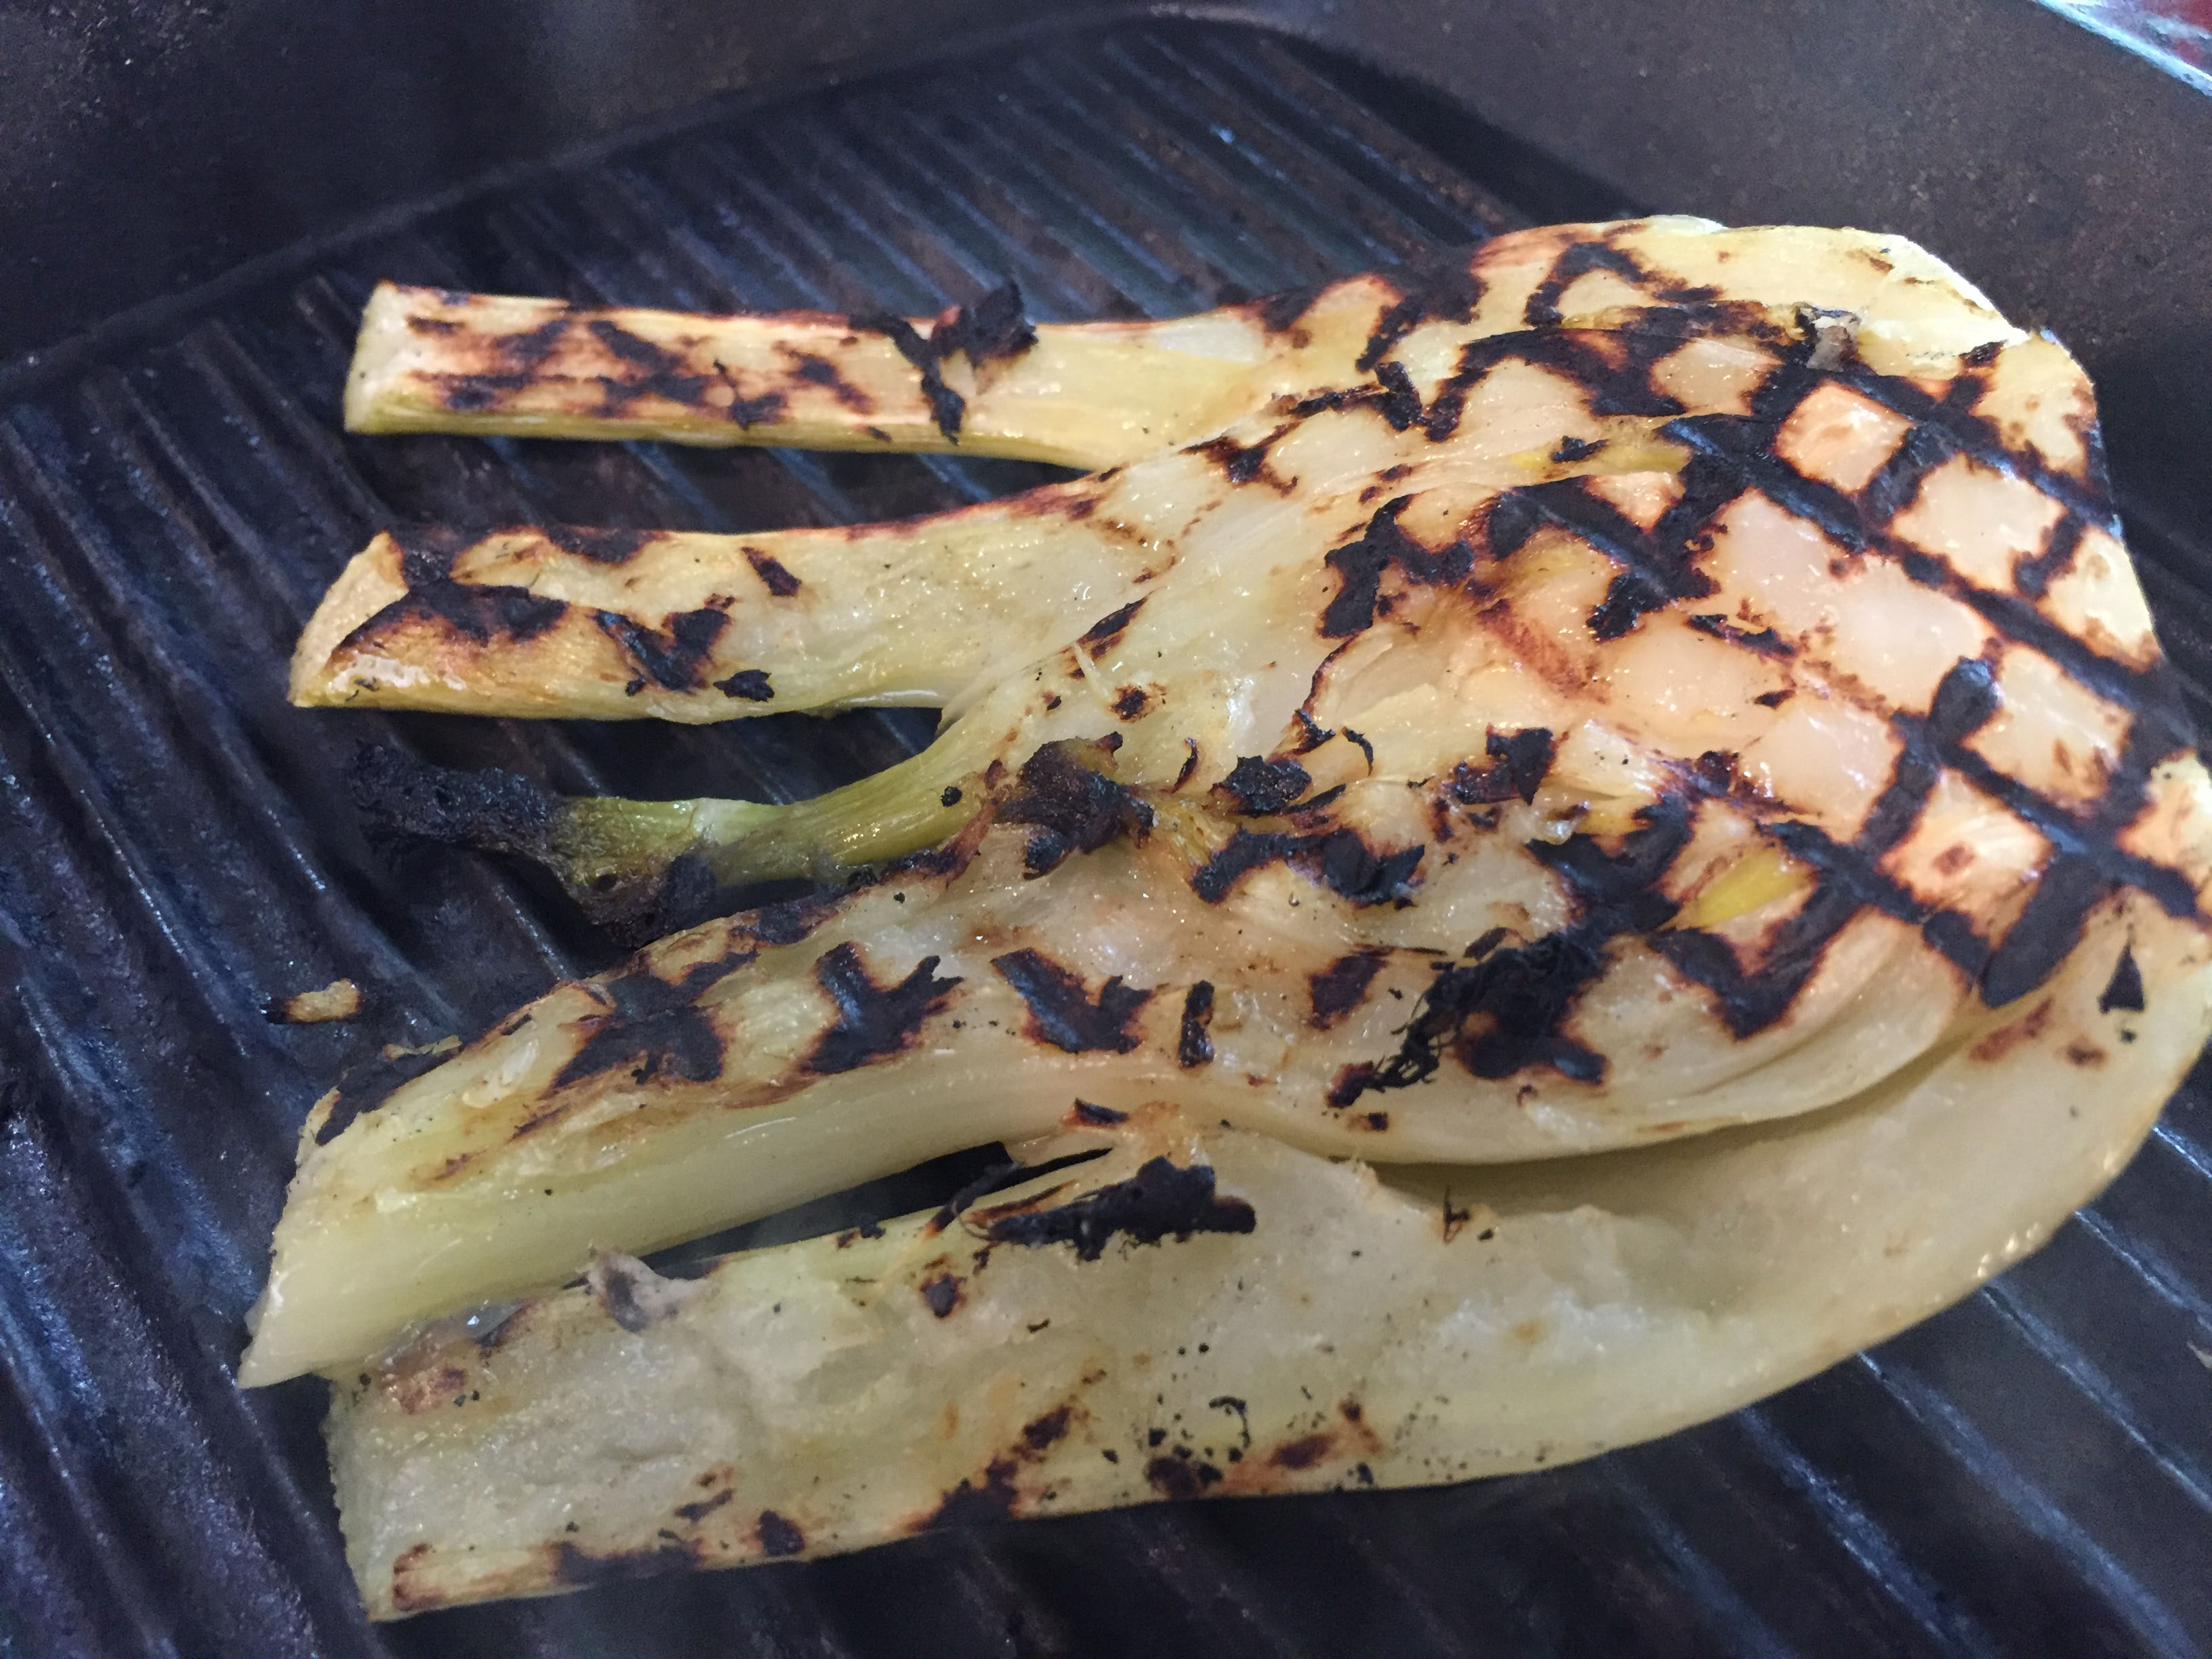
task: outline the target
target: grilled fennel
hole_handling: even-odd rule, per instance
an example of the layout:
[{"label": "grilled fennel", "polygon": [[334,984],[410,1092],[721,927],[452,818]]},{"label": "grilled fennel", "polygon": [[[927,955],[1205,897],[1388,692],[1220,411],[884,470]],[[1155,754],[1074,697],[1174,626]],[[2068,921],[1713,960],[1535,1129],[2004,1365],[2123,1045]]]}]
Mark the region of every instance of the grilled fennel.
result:
[{"label": "grilled fennel", "polygon": [[[586,1581],[598,1572],[854,1547],[934,1519],[1350,1478],[1413,1483],[1577,1455],[1726,1408],[1933,1310],[2021,1252],[2118,1169],[2212,1024],[2205,966],[2206,791],[2106,496],[2087,382],[2055,343],[2020,333],[1925,253],[1881,238],[1652,222],[1499,238],[1460,272],[1339,285],[1352,319],[1259,360],[1338,351],[1214,437],[1030,497],[898,526],[732,539],[562,532],[379,538],[333,588],[295,659],[301,701],[684,719],[910,701],[943,703],[949,725],[901,774],[799,806],[539,804],[533,841],[576,887],[649,887],[694,860],[720,881],[896,861],[816,899],[704,923],[539,1000],[384,1099],[331,1094],[311,1114],[242,1381],[343,1370],[332,1440],[357,1572],[380,1613]],[[856,1239],[765,1251],[676,1287],[618,1260],[980,1142],[1060,1150],[1072,1134],[1114,1147],[1063,1188]],[[388,1365],[358,1362],[416,1323],[591,1270],[592,1289],[532,1302],[490,1341],[423,1334]],[[1243,1405],[1253,1438],[1146,1450],[1168,1380]],[[530,1469],[495,1518],[471,1494],[511,1455]],[[1059,453],[1112,458],[1122,416]],[[1292,338],[1286,304],[1235,314]]]}]

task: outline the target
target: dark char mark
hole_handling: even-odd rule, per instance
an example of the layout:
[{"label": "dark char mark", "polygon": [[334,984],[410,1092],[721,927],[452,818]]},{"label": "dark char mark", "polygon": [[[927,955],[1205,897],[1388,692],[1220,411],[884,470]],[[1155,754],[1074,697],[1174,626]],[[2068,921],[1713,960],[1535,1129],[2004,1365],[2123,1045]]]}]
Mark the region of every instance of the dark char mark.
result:
[{"label": "dark char mark", "polygon": [[1381,1063],[1348,1067],[1330,1091],[1330,1105],[1348,1107],[1367,1091],[1408,1087],[1435,1074],[1445,1051],[1476,1077],[1498,1080],[1534,1066],[1547,1066],[1577,1081],[1596,1083],[1606,1076],[1607,1060],[1559,1030],[1583,993],[1605,972],[1607,944],[1620,935],[1650,935],[1670,920],[1679,907],[1656,887],[1691,835],[1691,812],[1685,800],[1669,796],[1638,814],[1642,826],[1622,838],[1619,853],[1608,853],[1596,837],[1578,835],[1559,845],[1531,841],[1527,850],[1560,875],[1574,896],[1578,914],[1570,927],[1522,946],[1477,950],[1474,962],[1441,963],[1404,1032],[1398,1053]]},{"label": "dark char mark", "polygon": [[1096,1190],[1058,1207],[1000,1217],[991,1222],[988,1242],[1035,1248],[1065,1243],[1073,1247],[1079,1261],[1096,1261],[1117,1234],[1137,1244],[1157,1244],[1170,1236],[1182,1242],[1198,1233],[1249,1234],[1256,1226],[1251,1205],[1237,1198],[1217,1196],[1215,1172],[1209,1165],[1177,1166],[1163,1156],[1148,1160],[1131,1178]]},{"label": "dark char mark", "polygon": [[2099,1012],[2107,1013],[2116,1009],[2137,1012],[2144,1012],[2146,1005],[2142,979],[2130,947],[2124,946],[2108,983],[2098,999]]},{"label": "dark char mark", "polygon": [[1418,845],[1378,858],[1356,830],[1343,829],[1306,834],[1254,834],[1239,826],[1231,840],[1190,878],[1194,891],[1208,902],[1220,902],[1248,872],[1279,860],[1303,868],[1352,903],[1364,906],[1386,902],[1410,902],[1413,875],[1426,848]]},{"label": "dark char mark", "polygon": [[1311,1012],[1309,1023],[1316,1029],[1328,1030],[1364,1001],[1374,979],[1388,958],[1388,951],[1369,949],[1348,954],[1309,976]]},{"label": "dark char mark", "polygon": [[746,548],[744,552],[747,561],[774,597],[787,598],[797,593],[802,586],[800,580],[793,574],[775,558],[757,549]]},{"label": "dark char mark", "polygon": [[1695,630],[1743,647],[1760,655],[1779,658],[1795,657],[1796,647],[1771,628],[1754,631],[1745,629],[1729,622],[1723,614],[1695,614],[1686,618],[1689,626]]},{"label": "dark char mark", "polygon": [[1464,252],[1408,268],[1395,283],[1401,297],[1381,313],[1354,366],[1360,374],[1370,373],[1407,335],[1424,323],[1433,319],[1464,323],[1469,321],[1485,290],[1482,280],[1470,267]]},{"label": "dark char mark", "polygon": [[529,779],[503,769],[466,770],[424,763],[395,748],[362,744],[357,747],[347,774],[349,796],[374,836],[410,837],[542,860],[548,855],[553,819],[564,806],[558,796]]},{"label": "dark char mark", "polygon": [[[1226,434],[1192,446],[1187,453],[1206,458],[1220,467],[1227,482],[1235,486],[1245,485],[1264,476],[1268,453],[1274,443],[1294,428],[1291,424],[1281,425],[1255,443],[1242,447]],[[1279,490],[1287,492],[1288,484],[1271,475],[1268,479]]]},{"label": "dark char mark", "polygon": [[1306,286],[1275,293],[1255,302],[1257,317],[1264,328],[1273,333],[1285,332],[1294,327],[1310,310],[1324,289],[1322,286]]},{"label": "dark char mark", "polygon": [[1036,343],[1035,330],[1025,315],[1018,285],[1010,281],[982,297],[973,307],[961,306],[949,320],[938,323],[926,339],[905,319],[885,313],[851,319],[854,326],[886,334],[905,359],[920,371],[922,390],[939,430],[956,443],[964,416],[965,400],[945,382],[940,367],[945,357],[963,352],[973,364],[1018,356]]},{"label": "dark char mark", "polygon": [[994,1458],[988,1466],[980,1483],[964,1478],[944,1497],[938,1508],[923,1524],[927,1527],[960,1526],[1004,1520],[1012,1514],[1018,1493],[1012,1481],[1018,1468],[1012,1458]]},{"label": "dark char mark", "polygon": [[552,1079],[556,1090],[621,1066],[629,1066],[632,1080],[641,1083],[660,1074],[699,1083],[720,1077],[724,1061],[724,1043],[708,1012],[696,1006],[696,998],[708,986],[752,960],[755,953],[744,950],[726,957],[694,966],[672,983],[641,965],[596,988],[612,1006],[606,1012],[591,1017],[592,1036]]},{"label": "dark char mark", "polygon": [[1047,874],[1075,852],[1095,852],[1121,834],[1139,840],[1152,827],[1154,816],[1151,807],[1124,786],[1081,764],[1064,744],[1042,745],[1020,769],[1016,790],[999,811],[1003,820],[1030,827],[1024,853],[1024,867],[1031,876]]},{"label": "dark char mark", "polygon": [[1814,890],[1767,942],[1761,968],[1747,974],[1729,942],[1698,929],[1674,929],[1658,935],[1652,941],[1675,967],[1715,993],[1719,1012],[1735,1036],[1747,1037],[1780,1019],[1818,969],[1829,944],[1863,909],[1871,908],[1919,927],[1925,939],[1970,977],[1980,975],[1990,959],[1987,947],[1962,915],[1931,908],[1881,871],[1880,860],[1910,836],[1943,769],[1944,761],[1996,713],[2000,696],[1988,664],[1963,659],[1940,682],[1925,720],[1900,714],[1892,720],[1903,744],[1887,786],[1870,808],[1858,836],[1849,844],[1839,843],[1813,825],[1799,823],[1777,824],[1771,832],[1787,853],[1820,872]]},{"label": "dark char mark", "polygon": [[595,624],[620,647],[640,677],[630,684],[633,693],[648,681],[672,691],[697,690],[705,662],[729,620],[725,612],[711,607],[667,615],[663,629],[655,629],[619,613],[602,610],[592,612]]},{"label": "dark char mark", "polygon": [[1145,1473],[1148,1484],[1166,1498],[1186,1501],[1200,1496],[1207,1487],[1218,1483],[1224,1478],[1220,1469],[1212,1463],[1196,1458],[1187,1445],[1176,1445],[1171,1455],[1157,1455],[1147,1462]]},{"label": "dark char mark", "polygon": [[629,529],[599,529],[569,526],[548,526],[542,532],[548,542],[561,550],[602,564],[618,566],[629,562],[647,544],[659,538],[659,532]]},{"label": "dark char mark", "polygon": [[1491,763],[1480,769],[1462,761],[1455,769],[1449,787],[1453,797],[1463,805],[1494,804],[1516,798],[1530,803],[1552,767],[1558,746],[1552,731],[1539,727],[1502,732],[1492,727],[1486,738],[1486,752]]},{"label": "dark char mark", "polygon": [[1422,416],[1421,426],[1431,441],[1441,442],[1456,432],[1469,395],[1493,368],[1508,361],[1521,361],[1570,377],[1586,394],[1589,412],[1601,416],[1680,415],[1684,405],[1657,388],[1651,379],[1651,368],[1688,338],[1718,331],[1756,333],[1768,325],[1757,308],[1719,305],[1653,308],[1620,327],[1603,331],[1537,329],[1470,341],[1462,346],[1458,363],[1439,387]]},{"label": "dark char mark", "polygon": [[1717,300],[1718,289],[1661,283],[1627,252],[1604,241],[1578,241],[1563,249],[1545,279],[1533,290],[1524,307],[1524,319],[1532,327],[1558,325],[1563,317],[1557,303],[1573,282],[1597,269],[1609,270],[1656,299],[1679,305],[1696,305]]},{"label": "dark char mark", "polygon": [[497,337],[486,343],[503,368],[498,370],[440,376],[440,399],[447,409],[459,412],[477,411],[498,403],[505,394],[523,389],[535,381],[539,366],[553,353],[568,331],[572,319],[562,314],[520,333]]},{"label": "dark char mark", "polygon": [[869,975],[856,946],[846,941],[831,948],[815,963],[815,977],[839,1012],[838,1022],[822,1035],[805,1062],[809,1070],[825,1074],[847,1072],[902,1051],[910,1045],[926,1020],[945,1008],[961,979],[933,977],[939,957],[925,957],[902,982],[879,988]]},{"label": "dark char mark", "polygon": [[524,586],[503,585],[483,586],[458,582],[449,574],[453,560],[476,538],[459,532],[428,528],[392,532],[401,555],[401,572],[409,591],[362,623],[348,635],[338,647],[341,652],[408,621],[438,622],[480,645],[502,635],[520,643],[555,625],[569,608],[565,601],[538,596]]},{"label": "dark char mark", "polygon": [[756,1531],[763,1555],[772,1558],[787,1557],[802,1553],[806,1547],[806,1540],[800,1528],[772,1510],[763,1510],[757,1518]]},{"label": "dark char mark", "polygon": [[1106,980],[1094,1002],[1080,977],[1033,950],[1023,949],[993,958],[993,966],[1023,998],[1031,1012],[1030,1036],[1072,1054],[1097,1050],[1127,1054],[1137,1047],[1140,1037],[1128,1027],[1155,993],[1127,987],[1118,975]]},{"label": "dark char mark", "polygon": [[753,702],[772,701],[774,694],[769,672],[760,670],[741,670],[714,683],[714,688],[728,697]]},{"label": "dark char mark", "polygon": [[338,1097],[313,1136],[316,1146],[328,1145],[360,1117],[380,1107],[398,1088],[449,1059],[449,1054],[398,1053],[387,1055],[380,1050],[374,1057],[346,1071],[337,1086]]},{"label": "dark char mark", "polygon": [[1271,761],[1255,756],[1241,757],[1229,775],[1214,787],[1237,799],[1237,811],[1247,815],[1279,814],[1306,793],[1311,783],[1310,775],[1294,760]]},{"label": "dark char mark", "polygon": [[1208,1035],[1215,1002],[1215,991],[1210,981],[1198,981],[1187,991],[1182,1015],[1177,1054],[1178,1064],[1187,1070],[1211,1063],[1215,1054]]},{"label": "dark char mark", "polygon": [[682,352],[647,341],[606,318],[592,319],[585,325],[601,344],[635,373],[620,379],[603,378],[605,408],[611,414],[644,397],[656,397],[683,404],[701,404],[706,388],[720,377],[714,373],[684,372],[685,359]]},{"label": "dark char mark", "polygon": [[1425,585],[1451,585],[1465,579],[1473,567],[1472,550],[1457,539],[1440,552],[1431,552],[1398,527],[1397,520],[1412,501],[1410,496],[1399,496],[1378,508],[1358,538],[1328,554],[1325,562],[1340,574],[1340,585],[1324,611],[1321,632],[1325,638],[1346,638],[1361,632],[1373,624],[1382,574],[1395,562],[1411,580]]},{"label": "dark char mark", "polygon": [[863,415],[873,412],[874,400],[845,378],[830,360],[814,354],[784,349],[793,365],[793,378],[824,388],[847,410]]},{"label": "dark char mark", "polygon": [[1140,598],[1103,617],[1079,638],[1079,643],[1092,656],[1099,656],[1110,649],[1126,630],[1146,603],[1146,599]]}]

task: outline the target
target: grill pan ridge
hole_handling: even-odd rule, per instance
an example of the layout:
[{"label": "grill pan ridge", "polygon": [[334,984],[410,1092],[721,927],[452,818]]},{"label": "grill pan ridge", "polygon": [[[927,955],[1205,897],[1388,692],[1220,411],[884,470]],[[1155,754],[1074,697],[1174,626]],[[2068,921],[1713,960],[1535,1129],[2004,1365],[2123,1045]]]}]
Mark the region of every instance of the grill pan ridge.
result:
[{"label": "grill pan ridge", "polygon": [[[1588,1465],[1453,1489],[1165,1507],[929,1536],[849,1559],[639,1583],[368,1627],[343,1569],[318,1432],[319,1382],[241,1396],[228,1382],[307,1104],[378,1043],[475,1031],[557,975],[603,966],[613,954],[544,886],[493,861],[370,845],[345,794],[354,744],[391,741],[444,764],[509,766],[563,788],[794,799],[879,768],[926,742],[931,722],[912,713],[669,730],[295,711],[283,702],[285,657],[322,586],[376,528],[428,518],[483,527],[520,520],[729,530],[887,518],[984,498],[1057,474],[1017,463],[341,434],[336,403],[359,305],[376,277],[645,305],[934,311],[1013,276],[1038,318],[1170,314],[1414,256],[1534,220],[1612,211],[1605,192],[1338,61],[1244,26],[1151,23],[1092,30],[715,117],[421,217],[307,271],[190,308],[159,335],[90,356],[0,410],[0,1655],[1186,1654],[2194,1655],[2212,1642],[2212,1115],[2201,1066],[2130,1170],[2040,1255],[1953,1311],[1749,1411]],[[2206,551],[2144,522],[2130,526],[2146,586],[2200,721],[2212,670]],[[351,1026],[271,1026],[264,1001],[343,975],[368,990],[370,1017]],[[949,1166],[886,1184],[876,1203],[909,1208],[957,1181]]]}]

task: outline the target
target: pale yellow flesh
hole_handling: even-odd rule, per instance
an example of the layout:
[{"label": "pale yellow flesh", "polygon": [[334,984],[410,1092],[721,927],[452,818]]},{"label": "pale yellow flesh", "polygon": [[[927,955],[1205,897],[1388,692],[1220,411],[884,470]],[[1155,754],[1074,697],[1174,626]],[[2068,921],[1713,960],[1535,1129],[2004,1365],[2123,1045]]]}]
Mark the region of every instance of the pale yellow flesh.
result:
[{"label": "pale yellow flesh", "polygon": [[[701,1281],[642,1285],[643,1328],[624,1330],[588,1289],[529,1303],[487,1345],[468,1332],[431,1333],[390,1364],[353,1368],[338,1381],[328,1429],[349,1556],[372,1617],[573,1587],[623,1557],[632,1570],[725,1565],[865,1547],[959,1515],[963,1486],[1018,1516],[1067,1513],[1168,1497],[1429,1484],[1564,1462],[1705,1419],[1771,1392],[1952,1302],[2031,1249],[2123,1166],[2212,1023],[2204,936],[2131,899],[2101,914],[2078,952],[2031,1007],[1981,1017],[1908,1070],[1832,1110],[1638,1152],[1509,1168],[1374,1172],[1157,1110],[1059,1143],[1110,1145],[1107,1159],[1036,1184],[1046,1211],[1129,1175],[1150,1156],[1212,1165],[1220,1196],[1249,1204],[1254,1230],[1133,1247],[1118,1239],[1086,1263],[1067,1245],[990,1247],[994,1198],[939,1237],[918,1216],[871,1241],[844,1235],[732,1258]],[[2099,1011],[2109,960],[2132,940],[2150,1012]]]},{"label": "pale yellow flesh", "polygon": [[[1574,1033],[1611,1067],[1597,1082],[1534,1066],[1498,1079],[1447,1067],[1436,1082],[1345,1109],[1334,1090],[1346,1066],[1386,1059],[1431,967],[1495,930],[1532,942],[1566,924],[1575,899],[1537,852],[1575,835],[1621,837],[1705,753],[1734,754],[1745,790],[1705,805],[1663,888],[1682,926],[1713,931],[1755,965],[1811,879],[1764,839],[1778,823],[1857,835],[1896,761],[1893,713],[1920,714],[1954,665],[1991,662],[2002,709],[1974,738],[1990,765],[2067,801],[2110,775],[2130,718],[1950,597],[1905,581],[1888,560],[1847,557],[1755,490],[1734,503],[1698,556],[1716,586],[1605,641],[1586,624],[1618,574],[1607,554],[1563,533],[1483,550],[1501,484],[1581,474],[1620,511],[1649,522],[1671,498],[1670,451],[1649,428],[1602,425],[1572,380],[1524,364],[1485,380],[1447,442],[1394,430],[1370,408],[1321,411],[1281,432],[1262,416],[1278,479],[1226,488],[1203,456],[1172,453],[1097,483],[1090,514],[1006,507],[784,544],[797,592],[757,591],[728,614],[793,708],[915,696],[969,710],[939,742],[949,781],[1055,738],[1121,738],[1115,768],[1160,805],[1158,832],[1026,880],[1011,825],[963,870],[901,878],[848,903],[804,944],[774,944],[733,923],[671,941],[637,966],[665,980],[721,962],[694,993],[720,1052],[709,1076],[619,1068],[556,1080],[608,1018],[605,988],[565,987],[301,1159],[242,1377],[262,1382],[368,1352],[408,1324],[579,1270],[594,1247],[650,1249],[979,1140],[1038,1133],[1076,1093],[1113,1105],[1172,1097],[1308,1149],[1389,1161],[1495,1162],[1618,1147],[1819,1108],[1863,1089],[1941,1042],[1972,990],[1910,927],[1866,913],[1843,933],[1786,1018],[1739,1037],[1709,994],[1662,963],[1663,939],[1623,940],[1576,1012]],[[1869,276],[1863,238],[1631,228],[1624,235],[1686,281],[1749,270],[1863,300],[1861,356],[1943,384],[1971,343],[2008,452],[2086,476],[2081,374],[2054,344],[2019,336],[1959,284]],[[1354,831],[1370,848],[1425,853],[1411,908],[1342,903],[1307,870],[1262,869],[1224,902],[1197,899],[1190,883],[1232,827],[1214,785],[1244,756],[1296,753],[1335,805],[1270,832]],[[1948,772],[1886,872],[2001,939],[2049,855],[2041,835]],[[1962,459],[1930,475],[1898,534],[1999,593],[2056,506],[2030,478]],[[593,608],[703,604],[735,561],[672,540],[611,568],[509,537],[468,550],[497,581]],[[962,987],[901,1055],[823,1077],[805,1062],[837,1018],[816,972],[832,944],[859,946],[878,982],[897,981],[930,957]],[[1453,591],[1384,581],[1373,626],[1342,642],[1316,626],[1342,580],[1325,556],[1358,534],[1385,488],[1408,492],[1400,526],[1434,555],[1467,538],[1480,577]],[[1073,1056],[1015,1035],[1028,1018],[995,963],[1018,948],[1062,961],[1095,999],[1113,978],[1151,994],[1126,1050]],[[2117,540],[2092,529],[2072,571],[2035,599],[2047,621],[2112,660],[2154,661],[2147,612]],[[1893,417],[1850,401],[1818,406],[1783,440],[1790,464],[1851,489],[1900,435]],[[1480,822],[1449,797],[1456,768],[1485,761],[1485,732],[1540,727],[1560,735],[1544,790]],[[2202,777],[2191,763],[2160,775],[2134,850],[2203,883]],[[620,684],[602,662],[567,676],[524,648],[466,661],[441,684],[465,708],[495,678],[582,698]],[[1693,409],[1728,412],[1762,350],[1705,336],[1674,380]],[[1310,1012],[1310,977],[1363,948],[1388,957],[1355,1015],[1331,1025]],[[1195,1077],[1177,1059],[1179,1009],[1201,980],[1216,989],[1215,1061]],[[1468,325],[1430,324],[1400,343],[1425,375],[1455,360]],[[926,626],[870,643],[887,610],[867,568],[884,565]],[[1483,302],[1519,317],[1536,268],[1497,257]],[[1716,638],[1721,623],[1787,643],[1787,660]],[[1084,631],[1134,595],[1144,607],[1109,641]],[[1560,437],[1607,439],[1595,459],[1553,461]],[[1330,738],[1313,748],[1292,719],[1301,708]],[[1890,273],[1926,257],[1885,243]],[[732,806],[732,836],[769,833]],[[1598,283],[1592,312],[1626,303]]]}]

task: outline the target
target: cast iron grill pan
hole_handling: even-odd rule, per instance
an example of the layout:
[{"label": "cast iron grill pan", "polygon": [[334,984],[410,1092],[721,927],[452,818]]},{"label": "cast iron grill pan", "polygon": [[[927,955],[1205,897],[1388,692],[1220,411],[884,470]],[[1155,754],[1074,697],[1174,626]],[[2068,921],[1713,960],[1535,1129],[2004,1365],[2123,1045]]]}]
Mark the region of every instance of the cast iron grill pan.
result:
[{"label": "cast iron grill pan", "polygon": [[[928,716],[778,717],[714,730],[549,725],[291,710],[282,691],[293,635],[328,580],[377,528],[424,519],[480,527],[526,520],[723,530],[880,519],[980,499],[1054,475],[1020,464],[341,434],[337,400],[359,306],[376,277],[643,305],[935,311],[1012,276],[1041,319],[1170,314],[1418,255],[1516,224],[1618,210],[1600,191],[1336,64],[1243,27],[1152,25],[1082,34],[708,120],[430,217],[310,272],[206,307],[155,341],[117,349],[0,410],[0,1655],[2195,1655],[2212,1641],[2212,1110],[2195,1079],[2127,1176],[2041,1255],[1949,1314],[1760,1406],[1704,1428],[1565,1470],[1447,1490],[1178,1506],[937,1534],[850,1559],[626,1584],[368,1627],[343,1571],[319,1437],[319,1382],[241,1397],[228,1382],[307,1105],[381,1042],[475,1031],[560,975],[595,969],[614,954],[550,892],[491,860],[369,845],[343,786],[355,744],[395,744],[443,764],[509,766],[565,789],[793,799],[878,769],[927,740]],[[2135,544],[2166,638],[2202,717],[2212,602],[2202,551],[2138,532]],[[884,1213],[935,1200],[968,1167],[956,1158],[743,1237],[790,1237],[862,1204]],[[343,975],[368,988],[374,1017],[354,1026],[273,1027],[264,1001]]]}]

